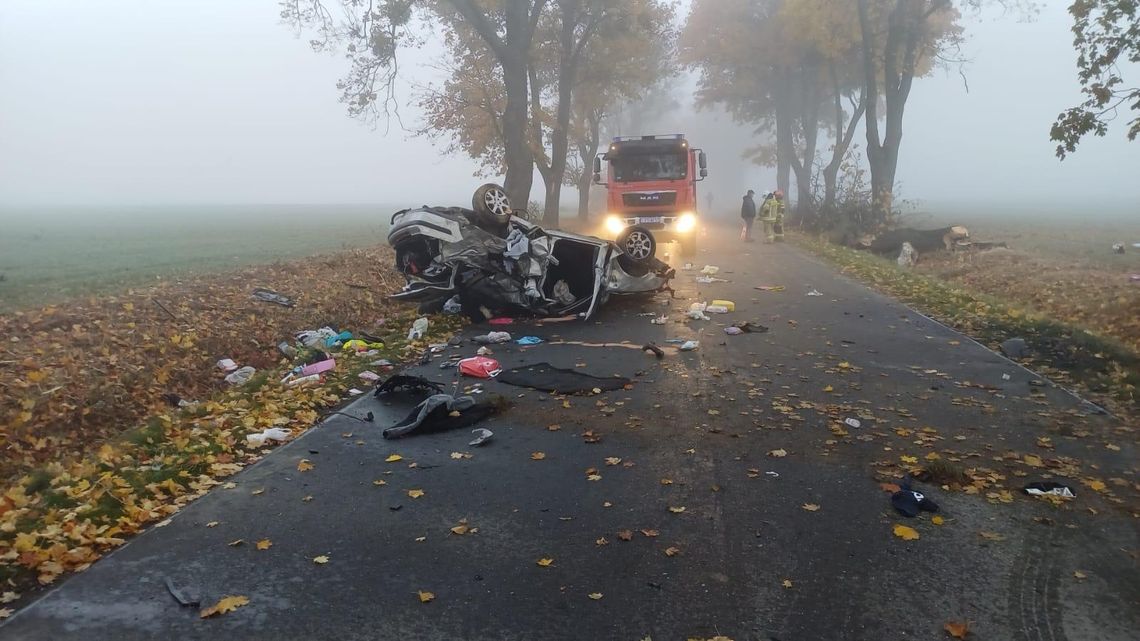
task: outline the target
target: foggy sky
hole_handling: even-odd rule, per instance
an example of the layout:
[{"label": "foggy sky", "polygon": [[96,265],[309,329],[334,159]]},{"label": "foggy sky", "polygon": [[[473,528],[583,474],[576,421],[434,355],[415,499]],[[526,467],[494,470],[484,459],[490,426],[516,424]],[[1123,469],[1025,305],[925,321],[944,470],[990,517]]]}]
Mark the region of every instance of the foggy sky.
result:
[{"label": "foggy sky", "polygon": [[[413,137],[393,121],[389,131],[371,129],[346,115],[334,84],[348,67],[343,57],[316,54],[279,21],[276,0],[116,0],[82,1],[6,0],[0,4],[0,206],[35,204],[354,203],[412,204],[465,202],[481,179],[473,178],[474,165],[465,158],[446,158],[425,139]],[[1009,18],[967,22],[968,94],[956,70],[916,81],[907,109],[898,180],[905,198],[982,202],[1118,200],[1140,205],[1140,142],[1127,144],[1119,125],[1104,139],[1089,138],[1063,164],[1054,158],[1047,131],[1056,114],[1079,101],[1066,2],[1046,0],[1038,20],[1025,24]],[[718,203],[734,201],[745,188],[770,189],[772,172],[740,161],[748,130],[730,126],[726,117],[684,109],[671,114],[664,125],[687,134],[708,152]],[[434,75],[422,65],[439,51],[438,42],[425,51],[408,53],[402,62],[406,81],[423,82]],[[409,128],[420,122],[415,108],[401,108]],[[566,189],[563,196],[572,204],[574,189]],[[536,176],[534,197],[542,192]],[[1140,72],[1131,68],[1133,84]]]}]

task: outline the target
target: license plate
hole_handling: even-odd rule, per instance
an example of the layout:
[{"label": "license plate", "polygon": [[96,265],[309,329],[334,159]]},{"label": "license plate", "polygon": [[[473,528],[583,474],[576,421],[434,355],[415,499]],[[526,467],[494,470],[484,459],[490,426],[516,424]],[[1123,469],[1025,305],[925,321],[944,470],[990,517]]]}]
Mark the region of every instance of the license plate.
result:
[{"label": "license plate", "polygon": [[659,223],[663,222],[663,217],[659,216],[654,217],[641,217],[637,220],[642,223]]}]

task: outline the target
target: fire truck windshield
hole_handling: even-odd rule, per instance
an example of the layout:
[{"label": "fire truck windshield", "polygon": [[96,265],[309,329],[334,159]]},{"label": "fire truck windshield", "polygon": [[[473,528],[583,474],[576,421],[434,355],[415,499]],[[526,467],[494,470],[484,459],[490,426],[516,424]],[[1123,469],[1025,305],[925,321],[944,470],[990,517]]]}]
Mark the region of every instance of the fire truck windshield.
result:
[{"label": "fire truck windshield", "polygon": [[614,179],[618,182],[634,182],[664,180],[675,180],[684,179],[687,175],[687,155],[684,151],[677,153],[643,154],[623,154],[610,159],[614,174]]}]

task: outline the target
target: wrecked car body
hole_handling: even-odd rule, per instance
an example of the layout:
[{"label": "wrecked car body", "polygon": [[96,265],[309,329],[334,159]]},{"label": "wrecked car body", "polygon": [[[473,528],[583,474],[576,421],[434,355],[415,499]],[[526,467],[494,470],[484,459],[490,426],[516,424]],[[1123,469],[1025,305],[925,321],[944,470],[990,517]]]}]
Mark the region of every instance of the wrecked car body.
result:
[{"label": "wrecked car body", "polygon": [[653,256],[656,247],[649,232],[625,249],[610,241],[558,230],[547,230],[513,214],[504,191],[496,185],[485,185],[476,192],[472,208],[426,206],[398,211],[392,217],[387,240],[396,252],[396,266],[407,281],[404,288],[390,297],[399,300],[440,305],[455,296],[466,313],[475,317],[479,310],[508,314],[530,314],[544,316],[578,315],[588,319],[611,295],[666,291],[674,270]]}]

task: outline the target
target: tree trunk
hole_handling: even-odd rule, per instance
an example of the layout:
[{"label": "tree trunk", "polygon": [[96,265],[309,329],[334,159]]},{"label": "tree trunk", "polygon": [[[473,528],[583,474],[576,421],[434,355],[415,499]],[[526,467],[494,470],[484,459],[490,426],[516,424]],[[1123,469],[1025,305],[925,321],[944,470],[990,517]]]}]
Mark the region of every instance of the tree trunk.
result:
[{"label": "tree trunk", "polygon": [[526,208],[532,187],[534,166],[534,158],[527,140],[528,122],[528,97],[527,66],[524,60],[513,60],[509,63],[503,59],[503,73],[506,97],[506,102],[502,118],[502,127],[504,142],[505,173],[504,186],[509,198],[516,208]]},{"label": "tree trunk", "polygon": [[[791,106],[790,96],[791,90],[790,75],[786,70],[779,75],[778,95],[775,106],[776,124],[777,162],[777,188],[786,195],[790,192],[790,178],[792,166],[793,146],[793,123],[794,115]],[[762,192],[768,191],[764,188]]]},{"label": "tree trunk", "polygon": [[593,161],[597,154],[600,142],[600,114],[593,112],[585,116],[588,124],[583,138],[577,142],[577,146],[583,169],[578,181],[578,217],[580,221],[587,221],[589,217],[590,194],[593,181]]}]

